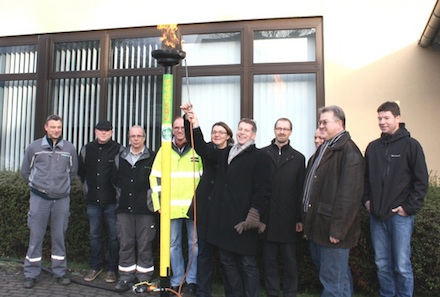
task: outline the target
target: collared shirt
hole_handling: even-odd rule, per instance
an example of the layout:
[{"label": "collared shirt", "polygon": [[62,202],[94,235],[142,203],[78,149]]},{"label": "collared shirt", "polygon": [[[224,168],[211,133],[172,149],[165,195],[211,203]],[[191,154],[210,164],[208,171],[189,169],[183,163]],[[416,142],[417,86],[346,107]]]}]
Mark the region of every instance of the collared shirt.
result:
[{"label": "collared shirt", "polygon": [[130,152],[128,156],[127,157],[127,161],[133,166],[134,166],[140,157],[143,153],[145,148],[145,145],[140,152],[136,154],[136,152],[135,154],[130,146]]}]

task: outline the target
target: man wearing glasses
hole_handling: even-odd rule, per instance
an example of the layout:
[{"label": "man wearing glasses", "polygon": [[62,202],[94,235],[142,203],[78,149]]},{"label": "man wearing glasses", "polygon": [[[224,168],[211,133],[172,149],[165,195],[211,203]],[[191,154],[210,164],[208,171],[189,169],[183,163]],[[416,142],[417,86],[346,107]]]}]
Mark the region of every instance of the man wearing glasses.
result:
[{"label": "man wearing glasses", "polygon": [[[187,292],[191,295],[195,295],[197,288],[197,258],[198,252],[197,237],[194,226],[194,221],[188,217],[187,213],[193,199],[195,191],[203,171],[202,160],[191,147],[185,136],[184,121],[182,117],[177,117],[173,123],[173,132],[171,166],[171,238],[170,255],[172,275],[171,280],[171,288],[175,291],[181,291],[181,287],[186,280],[187,288]],[[161,206],[160,200],[162,169],[162,151],[160,148],[155,162],[154,162],[150,178],[153,191],[153,201],[155,210],[160,211]],[[188,267],[185,269],[182,244],[183,225],[185,223],[188,246]]]},{"label": "man wearing glasses", "polygon": [[360,233],[359,211],[363,192],[364,160],[362,154],[345,129],[345,114],[339,106],[330,106],[319,109],[320,118],[318,125],[326,141],[319,147],[310,162],[307,171],[303,194],[304,232],[304,236],[310,243],[311,255],[319,273],[319,279],[323,286],[322,297],[334,296],[349,297],[353,296],[352,277],[348,263],[350,249],[357,245]]},{"label": "man wearing glasses", "polygon": [[[149,282],[154,272],[153,243],[156,233],[154,210],[152,206],[149,178],[153,162],[155,157],[155,153],[145,145],[145,130],[140,126],[132,126],[129,132],[130,145],[116,156],[114,169],[112,173],[112,181],[117,190],[117,232],[120,244],[119,255],[119,280],[115,287],[117,291],[125,291],[129,290],[136,280],[140,282]],[[142,285],[140,289],[146,289],[146,285]]]},{"label": "man wearing glasses", "polygon": [[[301,203],[302,193],[305,175],[305,156],[291,147],[289,138],[292,133],[292,124],[290,120],[286,118],[280,118],[275,123],[274,129],[275,137],[270,145],[262,149],[269,155],[271,161],[272,183],[272,193],[269,203],[268,212],[262,217],[267,226],[264,233],[263,248],[263,256],[265,287],[267,292],[267,296],[279,296],[282,289],[284,297],[293,297],[297,295],[298,281],[298,276],[296,254],[296,232],[301,232],[303,228],[301,217]],[[279,271],[280,262],[278,260],[279,254],[281,257],[281,261],[283,268],[283,288],[281,289]]]}]

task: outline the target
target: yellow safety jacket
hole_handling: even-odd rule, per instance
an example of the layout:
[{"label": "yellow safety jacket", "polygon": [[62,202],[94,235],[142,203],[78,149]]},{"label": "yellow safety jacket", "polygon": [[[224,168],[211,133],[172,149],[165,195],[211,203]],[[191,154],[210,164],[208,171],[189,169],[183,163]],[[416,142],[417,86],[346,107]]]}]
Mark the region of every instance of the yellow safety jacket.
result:
[{"label": "yellow safety jacket", "polygon": [[[171,208],[170,213],[171,219],[184,218],[188,218],[187,214],[189,206],[190,206],[196,189],[203,171],[202,160],[188,144],[180,154],[177,148],[173,143],[173,147],[171,155]],[[161,208],[160,194],[161,190],[162,164],[162,150],[160,147],[153,164],[150,176],[150,184],[152,191],[152,198],[154,210],[155,212]]]}]

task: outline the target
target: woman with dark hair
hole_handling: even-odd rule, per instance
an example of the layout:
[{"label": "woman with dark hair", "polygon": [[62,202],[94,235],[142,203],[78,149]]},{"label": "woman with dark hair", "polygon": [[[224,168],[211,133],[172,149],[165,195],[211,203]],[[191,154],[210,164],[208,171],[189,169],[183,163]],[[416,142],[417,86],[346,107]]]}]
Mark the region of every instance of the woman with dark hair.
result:
[{"label": "woman with dark hair", "polygon": [[[196,296],[201,297],[211,297],[211,289],[212,273],[214,265],[213,260],[213,253],[215,247],[206,241],[207,233],[208,211],[210,196],[213,189],[217,165],[213,161],[201,154],[203,166],[203,174],[197,187],[194,199],[188,211],[187,215],[196,222],[198,241],[197,270],[197,291]],[[211,144],[217,149],[223,149],[234,144],[233,133],[230,127],[225,122],[216,122],[211,129]],[[185,131],[186,139],[191,143],[191,130],[190,123],[184,116]]]}]

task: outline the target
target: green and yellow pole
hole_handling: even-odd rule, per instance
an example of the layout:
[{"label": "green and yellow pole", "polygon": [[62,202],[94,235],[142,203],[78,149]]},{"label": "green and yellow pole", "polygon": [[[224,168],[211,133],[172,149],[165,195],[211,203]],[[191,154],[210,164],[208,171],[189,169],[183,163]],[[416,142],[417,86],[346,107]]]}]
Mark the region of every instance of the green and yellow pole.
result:
[{"label": "green and yellow pole", "polygon": [[172,146],[171,142],[172,138],[172,127],[173,83],[173,78],[172,74],[163,74],[162,125],[162,146],[161,144],[162,154],[161,201],[160,228],[160,276],[166,279],[166,287],[169,287],[170,265],[170,224],[171,218],[170,214],[171,186],[171,154]]},{"label": "green and yellow pole", "polygon": [[170,249],[171,217],[170,213],[171,207],[170,203],[171,199],[171,164],[172,142],[173,101],[173,82],[172,67],[180,62],[186,56],[185,52],[174,50],[156,50],[152,52],[152,56],[157,59],[158,63],[164,66],[162,104],[162,118],[161,139],[162,159],[161,194],[160,233],[160,277],[161,297],[169,297],[169,292],[165,289],[170,287]]}]

